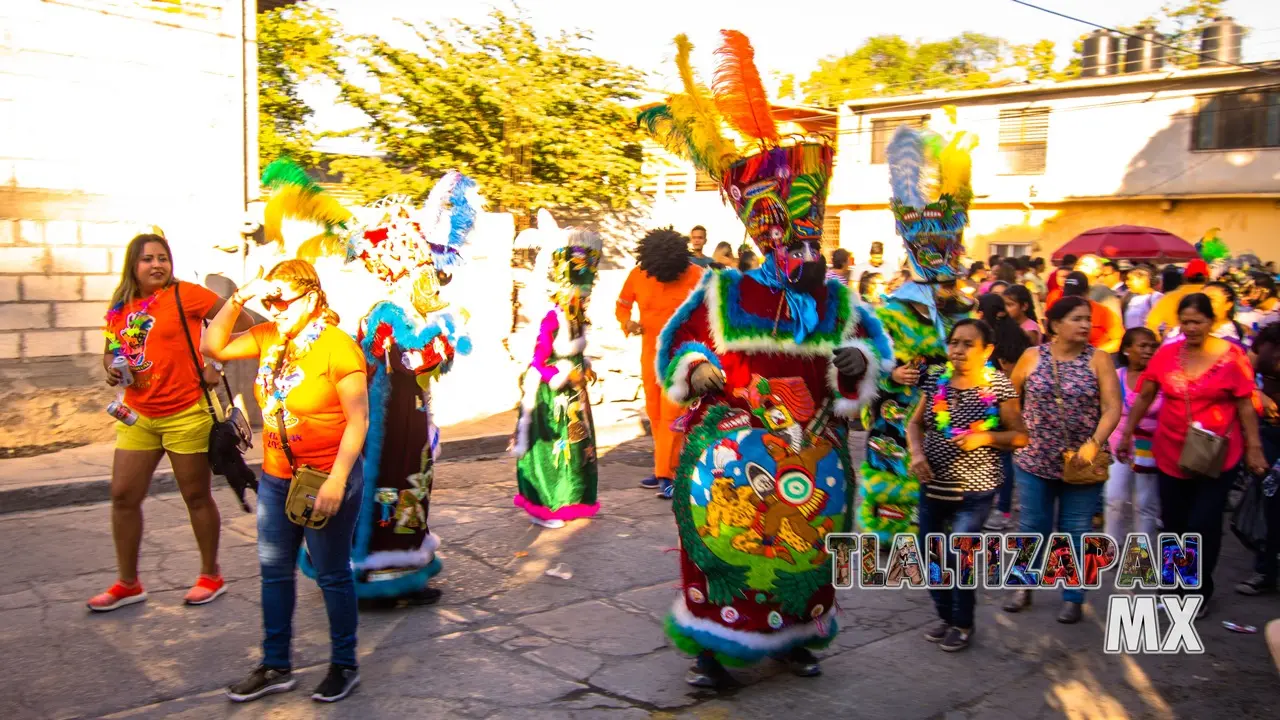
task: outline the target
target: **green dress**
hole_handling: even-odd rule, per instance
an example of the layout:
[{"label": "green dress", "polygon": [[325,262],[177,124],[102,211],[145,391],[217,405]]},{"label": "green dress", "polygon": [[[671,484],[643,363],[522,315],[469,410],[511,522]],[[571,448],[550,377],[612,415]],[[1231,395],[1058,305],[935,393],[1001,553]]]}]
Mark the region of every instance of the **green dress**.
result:
[{"label": "green dress", "polygon": [[513,453],[517,458],[517,493],[513,502],[536,520],[569,520],[591,516],[598,512],[596,449],[590,402],[586,385],[585,338],[579,325],[570,323],[557,308],[549,311],[542,321],[533,359],[522,378],[522,395]]}]

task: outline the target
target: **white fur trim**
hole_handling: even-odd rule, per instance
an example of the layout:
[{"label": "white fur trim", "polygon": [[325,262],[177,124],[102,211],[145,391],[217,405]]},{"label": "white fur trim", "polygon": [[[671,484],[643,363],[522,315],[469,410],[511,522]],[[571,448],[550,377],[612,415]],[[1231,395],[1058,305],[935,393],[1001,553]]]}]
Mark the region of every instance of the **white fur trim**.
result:
[{"label": "white fur trim", "polygon": [[555,363],[556,373],[548,380],[547,384],[554,390],[559,390],[563,388],[568,381],[569,375],[575,368],[575,364],[568,360],[560,360]]},{"label": "white fur trim", "polygon": [[386,551],[371,553],[363,561],[351,563],[356,570],[369,570],[396,567],[425,567],[433,561],[435,554],[441,543],[440,538],[433,533],[428,533],[424,538],[422,544],[418,550],[404,550]]},{"label": "white fur trim", "polygon": [[832,409],[833,413],[841,417],[850,418],[856,417],[862,408],[876,398],[878,391],[878,384],[884,370],[884,364],[875,353],[872,344],[861,338],[847,339],[839,346],[857,349],[865,356],[867,364],[866,372],[856,386],[857,398],[841,397],[839,390],[839,372],[834,362],[828,362],[828,385],[835,398]]},{"label": "white fur trim", "polygon": [[695,364],[710,361],[702,352],[687,352],[676,361],[676,366],[672,375],[672,381],[670,386],[666,391],[669,398],[675,403],[685,403],[690,401],[691,388],[690,376]]},{"label": "white fur trim", "polygon": [[586,347],[587,341],[584,330],[582,335],[573,339],[569,339],[569,325],[566,317],[561,309],[557,305],[554,309],[558,326],[558,330],[553,341],[553,352],[560,357],[568,357],[583,353]]},{"label": "white fur trim", "polygon": [[820,628],[826,628],[834,617],[835,609],[828,609],[818,620],[767,633],[736,630],[715,622],[694,616],[687,608],[683,594],[673,603],[672,612],[673,618],[677,625],[721,638],[754,650],[766,653],[784,650],[808,639],[821,636]]},{"label": "white fur trim", "polygon": [[541,376],[533,367],[526,369],[523,379],[521,406],[516,432],[516,438],[510,453],[512,457],[519,458],[529,451],[531,444],[531,439],[530,435],[533,411],[536,404],[536,394],[541,381]]},{"label": "white fur trim", "polygon": [[[708,315],[713,347],[717,353],[734,352],[755,352],[792,355],[807,357],[817,355],[829,355],[839,345],[830,341],[807,341],[804,345],[797,344],[789,333],[767,338],[752,338],[726,341],[722,317],[719,311],[721,306],[720,279],[718,273],[714,275],[708,274],[709,279],[705,294],[705,305]],[[852,303],[849,304],[849,316],[840,333],[841,338],[855,335],[858,327],[858,315]]]}]

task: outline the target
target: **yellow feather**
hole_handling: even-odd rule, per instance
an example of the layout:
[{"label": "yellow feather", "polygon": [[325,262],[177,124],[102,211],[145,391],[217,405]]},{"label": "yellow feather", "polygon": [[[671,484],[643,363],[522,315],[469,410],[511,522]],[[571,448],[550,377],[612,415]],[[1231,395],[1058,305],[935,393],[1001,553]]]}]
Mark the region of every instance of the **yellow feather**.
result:
[{"label": "yellow feather", "polygon": [[295,186],[283,186],[272,195],[264,209],[264,240],[273,241],[283,247],[284,241],[281,228],[283,219],[287,217],[315,222],[328,228],[343,224],[351,218],[351,213],[330,195],[322,192],[316,192]]},{"label": "yellow feather", "polygon": [[941,181],[940,191],[964,202],[971,193],[971,153],[978,143],[976,135],[962,131],[955,134],[939,154],[938,163],[940,167]]},{"label": "yellow feather", "polygon": [[670,100],[669,105],[674,121],[685,128],[696,153],[712,175],[717,176],[739,156],[738,149],[722,134],[722,118],[709,92],[697,82],[691,65],[690,56],[693,47],[685,33],[674,38],[677,49],[676,63],[685,93],[674,95]]},{"label": "yellow feather", "polygon": [[326,231],[311,238],[300,245],[295,255],[299,259],[314,263],[317,259],[346,253],[347,245],[343,239]]}]

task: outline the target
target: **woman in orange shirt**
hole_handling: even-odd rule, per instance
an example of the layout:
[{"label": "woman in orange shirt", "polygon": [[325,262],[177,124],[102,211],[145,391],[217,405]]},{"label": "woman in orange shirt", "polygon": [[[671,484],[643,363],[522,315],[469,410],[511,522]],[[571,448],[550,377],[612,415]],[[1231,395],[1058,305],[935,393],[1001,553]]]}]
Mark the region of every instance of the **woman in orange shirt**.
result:
[{"label": "woman in orange shirt", "polygon": [[[258,548],[262,580],[263,660],[245,679],[229,687],[228,697],[241,703],[294,688],[290,652],[298,554],[303,538],[325,601],[331,636],[331,662],[328,674],[312,696],[317,701],[332,702],[345,698],[359,682],[356,653],[357,599],[351,565],[352,540],[363,496],[362,465],[359,461],[368,426],[367,368],[363,352],[352,338],[337,327],[338,316],[330,310],[315,269],[305,260],[288,260],[274,267],[265,278],[237,291],[205,332],[203,350],[220,361],[258,357],[260,364],[255,390],[264,417],[264,459],[258,494]],[[303,464],[329,475],[315,497],[315,511],[331,519],[319,530],[292,523],[284,511],[292,472]],[[232,337],[232,325],[247,301],[259,296],[271,320]],[[287,431],[288,453],[280,436]]]},{"label": "woman in orange shirt", "polygon": [[217,383],[219,373],[206,363],[200,373],[183,331],[184,322],[191,337],[199,339],[203,320],[214,317],[225,302],[206,288],[174,280],[172,256],[167,240],[159,234],[140,234],[129,242],[119,285],[114,292],[104,328],[106,339],[103,360],[109,386],[124,386],[116,415],[117,438],[111,478],[112,528],[119,578],[109,589],[87,601],[89,609],[102,613],[148,599],[138,578],[137,565],[142,533],[142,505],[159,460],[168,454],[177,485],[185,501],[201,555],[199,579],[184,598],[188,605],[211,603],[226,590],[216,561],[220,534],[220,514],[211,493],[211,472],[207,454],[212,421],[202,390]]}]

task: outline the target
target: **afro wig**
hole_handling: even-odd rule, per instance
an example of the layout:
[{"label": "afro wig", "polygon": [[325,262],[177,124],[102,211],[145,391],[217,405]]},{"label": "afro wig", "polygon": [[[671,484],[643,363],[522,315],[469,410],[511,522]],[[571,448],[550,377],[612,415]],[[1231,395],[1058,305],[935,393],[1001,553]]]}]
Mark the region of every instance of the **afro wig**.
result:
[{"label": "afro wig", "polygon": [[675,281],[688,267],[692,262],[688,238],[669,227],[652,230],[638,243],[637,254],[640,269],[662,283]]}]

